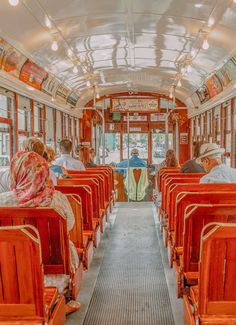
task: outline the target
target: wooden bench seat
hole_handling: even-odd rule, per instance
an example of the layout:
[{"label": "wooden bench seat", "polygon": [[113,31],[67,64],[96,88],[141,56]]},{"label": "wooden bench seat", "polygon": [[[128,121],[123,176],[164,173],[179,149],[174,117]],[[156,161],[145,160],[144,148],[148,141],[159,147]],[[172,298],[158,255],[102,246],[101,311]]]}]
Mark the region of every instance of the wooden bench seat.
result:
[{"label": "wooden bench seat", "polygon": [[209,223],[203,229],[201,239],[199,270],[199,281],[198,285],[191,288],[189,293],[184,293],[184,325],[190,325],[201,324],[199,325],[220,324],[227,325],[232,324],[236,324],[236,292],[235,287],[236,265],[236,255],[235,251],[236,243],[236,224],[214,223]]},{"label": "wooden bench seat", "polygon": [[0,291],[0,324],[9,325],[18,324],[27,325],[38,324],[63,325],[65,321],[65,300],[64,296],[59,296],[56,287],[44,287],[43,278],[43,272],[41,243],[38,231],[35,227],[27,225],[23,226],[5,227],[0,227],[0,276],[1,280]]},{"label": "wooden bench seat", "polygon": [[69,240],[66,219],[58,212],[51,208],[42,207],[38,208],[7,207],[1,207],[0,212],[0,226],[12,226],[25,225],[25,224],[34,226],[38,231],[41,239],[42,255],[42,259],[44,267],[44,275],[52,275],[57,274],[68,275],[70,280],[70,284],[68,289],[67,296],[75,300],[81,287],[83,272],[83,267],[82,263],[79,263],[78,268],[72,272],[70,259]]}]

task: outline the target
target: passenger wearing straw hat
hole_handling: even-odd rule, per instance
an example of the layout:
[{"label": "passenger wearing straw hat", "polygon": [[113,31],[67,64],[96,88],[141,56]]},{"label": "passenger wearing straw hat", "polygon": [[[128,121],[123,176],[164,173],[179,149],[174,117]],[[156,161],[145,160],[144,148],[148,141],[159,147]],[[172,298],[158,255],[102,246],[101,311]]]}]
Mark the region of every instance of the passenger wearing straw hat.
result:
[{"label": "passenger wearing straw hat", "polygon": [[197,160],[198,163],[201,163],[204,169],[207,174],[200,179],[200,183],[236,183],[236,169],[229,167],[222,163],[222,156],[225,152],[225,148],[221,148],[215,143],[208,143],[202,145],[200,149],[200,154]]}]

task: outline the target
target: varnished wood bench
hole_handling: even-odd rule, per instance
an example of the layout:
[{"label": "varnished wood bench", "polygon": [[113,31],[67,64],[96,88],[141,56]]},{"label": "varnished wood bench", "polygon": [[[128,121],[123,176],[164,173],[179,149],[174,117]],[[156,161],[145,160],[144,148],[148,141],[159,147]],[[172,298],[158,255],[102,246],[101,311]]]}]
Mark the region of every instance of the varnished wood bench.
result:
[{"label": "varnished wood bench", "polygon": [[190,325],[201,324],[199,325],[220,324],[227,325],[232,324],[236,324],[236,292],[235,288],[236,266],[236,225],[232,224],[210,223],[204,227],[202,232],[200,253],[199,274],[199,282],[197,286],[191,287],[189,294],[184,294],[184,325]]},{"label": "varnished wood bench", "polygon": [[38,231],[41,239],[42,255],[42,259],[44,267],[44,274],[49,275],[59,274],[68,275],[70,280],[67,295],[75,300],[81,287],[83,271],[83,266],[80,262],[78,268],[73,272],[71,268],[69,244],[69,237],[66,220],[60,213],[51,208],[32,208],[10,207],[1,207],[0,212],[0,226],[12,226],[25,225],[25,224],[34,226]]},{"label": "varnished wood bench", "polygon": [[17,324],[32,325],[40,324],[59,325],[63,325],[65,321],[65,300],[64,296],[59,296],[56,287],[44,287],[44,280],[41,245],[39,234],[36,228],[28,225],[23,226],[5,227],[0,227],[0,276],[1,280],[0,291],[0,324],[9,325]]}]

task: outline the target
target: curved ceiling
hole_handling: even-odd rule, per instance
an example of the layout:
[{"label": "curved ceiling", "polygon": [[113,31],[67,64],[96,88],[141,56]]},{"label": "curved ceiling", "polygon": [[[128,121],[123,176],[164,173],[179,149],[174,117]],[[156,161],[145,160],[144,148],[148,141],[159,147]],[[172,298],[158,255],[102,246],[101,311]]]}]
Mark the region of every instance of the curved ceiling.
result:
[{"label": "curved ceiling", "polygon": [[[176,97],[186,103],[195,90],[200,86],[207,76],[222,64],[234,51],[236,47],[234,40],[236,36],[236,5],[233,0],[80,0],[21,0],[18,6],[14,7],[10,6],[8,0],[1,0],[0,11],[0,35],[31,59],[42,66],[81,93],[81,105],[91,98],[92,90],[87,83],[96,84],[100,94],[123,91],[130,89],[140,91],[150,91],[168,94],[172,86],[181,78],[182,86],[176,88]],[[201,49],[204,37],[208,37],[210,49],[205,50]],[[52,51],[51,46],[53,39],[58,42],[59,48],[56,52]],[[182,72],[183,66],[190,63],[192,67],[191,73]],[[74,65],[78,65],[78,73],[73,72]]]}]

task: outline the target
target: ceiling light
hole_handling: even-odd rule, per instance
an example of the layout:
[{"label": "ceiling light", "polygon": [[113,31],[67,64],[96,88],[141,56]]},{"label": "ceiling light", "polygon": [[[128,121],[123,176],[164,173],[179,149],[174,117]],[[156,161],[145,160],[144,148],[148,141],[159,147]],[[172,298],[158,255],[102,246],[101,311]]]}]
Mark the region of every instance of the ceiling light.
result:
[{"label": "ceiling light", "polygon": [[100,94],[98,92],[96,95],[97,100],[98,99],[100,99]]},{"label": "ceiling light", "polygon": [[169,96],[171,100],[173,97],[173,93],[171,92]]},{"label": "ceiling light", "polygon": [[202,46],[203,49],[205,50],[209,49],[209,44],[207,39],[204,39]]},{"label": "ceiling light", "polygon": [[86,84],[87,86],[88,87],[92,86],[91,85],[90,81],[88,80]]},{"label": "ceiling light", "polygon": [[53,51],[57,51],[58,49],[58,45],[57,41],[53,41],[51,47],[51,48]]},{"label": "ceiling light", "polygon": [[191,56],[194,57],[196,56],[197,52],[195,49],[192,49],[191,52]]},{"label": "ceiling light", "polygon": [[17,6],[19,4],[19,0],[9,0],[9,4],[12,6]]},{"label": "ceiling light", "polygon": [[215,22],[214,18],[210,17],[212,18],[209,18],[208,23],[208,27],[212,27],[213,26]]},{"label": "ceiling light", "polygon": [[233,1],[236,5],[236,0],[234,0]]},{"label": "ceiling light", "polygon": [[194,6],[197,8],[200,8],[204,5],[200,3],[196,3]]},{"label": "ceiling light", "polygon": [[73,73],[77,74],[78,73],[78,69],[77,66],[74,66],[73,71]]},{"label": "ceiling light", "polygon": [[31,86],[27,86],[27,89],[31,91],[32,91],[36,90]]},{"label": "ceiling light", "polygon": [[192,67],[189,63],[189,65],[187,65],[187,72],[190,73],[192,72]]},{"label": "ceiling light", "polygon": [[177,85],[179,87],[183,86],[182,85],[181,80],[179,78]]},{"label": "ceiling light", "polygon": [[52,28],[52,24],[49,18],[47,16],[45,22],[45,23],[48,28],[51,29]]},{"label": "ceiling light", "polygon": [[54,102],[55,100],[55,98],[53,97],[51,97],[51,101]]},{"label": "ceiling light", "polygon": [[73,55],[73,51],[69,48],[67,51],[68,56],[71,58]]}]

